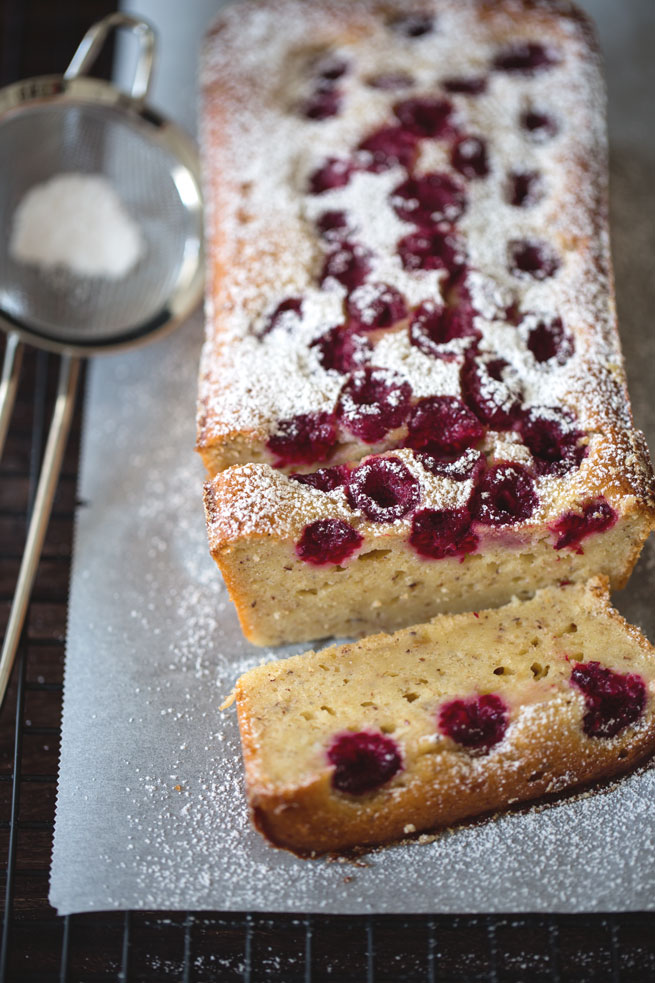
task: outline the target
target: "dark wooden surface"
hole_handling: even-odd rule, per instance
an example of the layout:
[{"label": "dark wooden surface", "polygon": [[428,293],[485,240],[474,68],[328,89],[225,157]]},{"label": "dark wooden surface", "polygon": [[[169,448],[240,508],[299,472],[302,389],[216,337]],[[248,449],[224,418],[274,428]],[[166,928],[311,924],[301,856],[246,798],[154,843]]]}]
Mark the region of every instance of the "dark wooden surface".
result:
[{"label": "dark wooden surface", "polygon": [[[35,587],[20,656],[0,719],[0,851],[5,942],[0,979],[29,983],[115,981],[179,981],[267,983],[510,983],[634,983],[655,979],[655,920],[652,915],[589,916],[333,917],[224,915],[219,913],[109,913],[60,919],[47,902],[56,784],[66,619],[81,420],[78,408]],[[24,543],[27,511],[56,386],[57,358],[27,351],[13,422],[0,468],[0,629],[4,627]],[[87,26],[115,6],[107,0],[0,0],[0,79],[4,83],[29,75],[62,71]],[[13,856],[9,850],[12,824],[14,828]]]}]

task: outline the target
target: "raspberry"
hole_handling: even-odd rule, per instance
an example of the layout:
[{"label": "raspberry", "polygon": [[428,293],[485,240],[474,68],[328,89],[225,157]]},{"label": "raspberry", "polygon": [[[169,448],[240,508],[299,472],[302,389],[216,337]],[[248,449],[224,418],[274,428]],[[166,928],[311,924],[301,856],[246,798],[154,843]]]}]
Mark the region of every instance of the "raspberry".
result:
[{"label": "raspberry", "polygon": [[410,322],[409,331],[409,342],[429,356],[442,357],[447,354],[442,347],[455,339],[466,338],[480,338],[480,334],[473,325],[473,310],[436,307],[432,301],[425,301],[415,311]]},{"label": "raspberry", "polygon": [[519,395],[504,382],[502,374],[507,364],[502,358],[493,359],[477,356],[473,348],[466,351],[461,373],[461,383],[463,399],[480,420],[495,430],[510,429],[519,417],[520,409]]},{"label": "raspberry", "polygon": [[347,291],[351,292],[363,283],[370,271],[369,254],[363,247],[348,241],[342,241],[327,255],[321,275],[321,284],[324,284],[327,279],[334,278],[346,287]]},{"label": "raspberry", "polygon": [[486,177],[489,173],[489,167],[485,140],[474,136],[461,136],[455,143],[451,152],[451,165],[466,178],[471,180]]},{"label": "raspberry", "polygon": [[393,190],[390,197],[392,206],[399,217],[404,221],[413,223],[422,228],[430,229],[437,223],[443,220],[454,222],[460,217],[466,206],[466,197],[462,186],[448,175],[434,172],[418,178],[408,178]]},{"label": "raspberry", "polygon": [[450,135],[453,131],[450,119],[453,109],[452,103],[446,99],[437,99],[425,97],[415,97],[403,101],[394,105],[394,113],[405,130],[420,138],[440,138]]},{"label": "raspberry", "polygon": [[508,176],[507,194],[506,196],[508,203],[516,207],[529,207],[538,203],[544,197],[543,181],[538,171],[512,171]]},{"label": "raspberry", "polygon": [[436,455],[424,452],[415,452],[415,457],[425,469],[436,476],[442,476],[457,481],[462,481],[470,479],[476,480],[485,468],[486,460],[482,453],[469,448],[462,456],[453,459],[448,455]]},{"label": "raspberry", "polygon": [[565,332],[561,318],[557,317],[549,321],[540,321],[530,331],[527,342],[527,346],[534,356],[537,362],[541,363],[554,359],[560,364],[564,364],[574,353],[574,342],[572,337]]},{"label": "raspberry", "polygon": [[487,88],[487,78],[484,76],[472,76],[470,77],[453,77],[442,80],[441,85],[447,92],[452,94],[477,95],[484,93]]},{"label": "raspberry", "polygon": [[302,535],[295,548],[295,552],[300,559],[313,565],[339,564],[352,555],[362,545],[363,537],[350,525],[341,519],[321,519],[307,525],[304,529]]},{"label": "raspberry", "polygon": [[459,398],[451,396],[435,396],[420,400],[412,409],[408,425],[408,434],[406,445],[417,450],[423,450],[438,457],[443,455],[452,460],[460,456],[467,449],[475,444],[484,436],[485,430],[477,418]]},{"label": "raspberry", "polygon": [[548,243],[535,240],[515,240],[509,243],[510,269],[516,277],[530,277],[539,281],[544,280],[555,275],[560,267],[560,261],[553,249]]},{"label": "raspberry", "polygon": [[524,415],[519,424],[519,430],[522,439],[531,452],[535,463],[535,470],[538,475],[550,474],[563,475],[578,467],[587,454],[587,447],[579,442],[585,435],[572,426],[572,417],[564,411],[553,408],[543,408],[533,407]]},{"label": "raspberry", "polygon": [[342,486],[348,482],[349,470],[346,465],[338,465],[332,467],[320,469],[309,473],[295,473],[288,476],[293,480],[299,483],[307,485],[324,492],[328,492]]},{"label": "raspberry", "polygon": [[508,725],[508,709],[502,699],[495,693],[472,697],[467,700],[459,699],[443,704],[439,710],[438,725],[441,732],[462,746],[480,753],[487,753],[504,738]]},{"label": "raspberry", "polygon": [[401,460],[395,457],[382,457],[371,459],[358,467],[352,474],[346,490],[348,501],[351,507],[362,511],[372,522],[392,522],[403,517],[416,508],[420,500],[420,488],[418,482]]},{"label": "raspberry", "polygon": [[399,165],[405,168],[409,168],[415,159],[417,148],[417,137],[400,126],[387,126],[376,131],[360,143],[358,148],[361,154],[365,155],[363,165],[365,170],[375,173],[379,173]]},{"label": "raspberry", "polygon": [[390,781],[398,771],[402,769],[402,759],[398,745],[392,738],[377,732],[347,732],[336,735],[327,751],[328,762],[336,767],[332,775],[332,786],[339,791],[352,795],[361,795],[374,790]]},{"label": "raspberry", "polygon": [[404,268],[411,271],[421,269],[426,270],[445,269],[452,273],[459,271],[464,260],[460,244],[452,228],[446,226],[435,229],[425,229],[405,236],[398,242],[397,250]]},{"label": "raspberry", "polygon": [[394,287],[381,283],[366,283],[354,291],[349,297],[346,303],[346,309],[349,327],[353,330],[370,331],[391,327],[407,316],[407,308],[405,300],[401,293]]},{"label": "raspberry", "polygon": [[320,85],[304,103],[301,108],[302,115],[311,120],[320,121],[338,114],[341,107],[341,93],[338,89],[331,86],[327,87],[322,87]]},{"label": "raspberry", "polygon": [[309,190],[311,194],[317,195],[329,190],[345,186],[349,181],[354,169],[350,161],[337,158],[328,158],[324,164],[310,175],[309,182]]},{"label": "raspberry", "polygon": [[601,497],[585,504],[581,513],[566,512],[553,524],[548,527],[556,536],[554,548],[558,550],[568,548],[579,554],[583,553],[581,541],[588,536],[610,528],[618,521],[618,515],[605,499]]},{"label": "raspberry", "polygon": [[406,381],[381,368],[365,367],[356,371],[342,389],[337,410],[338,417],[343,426],[362,441],[370,444],[380,440],[390,431],[402,425],[408,415],[411,396],[411,387]]},{"label": "raspberry", "polygon": [[330,242],[340,242],[346,237],[348,230],[348,225],[346,213],[340,210],[328,210],[320,215],[316,222],[317,228],[322,237]]},{"label": "raspberry", "polygon": [[260,332],[258,337],[262,338],[276,328],[281,327],[287,331],[291,330],[296,326],[302,315],[302,298],[287,298],[279,304],[268,318]]},{"label": "raspberry", "polygon": [[478,537],[471,529],[471,518],[468,508],[460,508],[436,510],[432,509],[424,509],[415,513],[412,520],[412,527],[409,539],[410,544],[419,555],[433,559],[442,559],[448,557],[461,557],[476,550],[478,545]]},{"label": "raspberry", "polygon": [[622,674],[603,666],[599,662],[575,664],[571,674],[571,683],[584,694],[586,712],[583,718],[583,731],[591,738],[611,738],[640,718],[645,708],[647,697],[647,690],[643,680],[637,673]]},{"label": "raspberry", "polygon": [[559,128],[558,124],[555,118],[549,114],[543,111],[534,109],[528,109],[523,112],[520,117],[520,124],[523,129],[529,133],[533,141],[539,143],[543,143],[557,135]]},{"label": "raspberry", "polygon": [[482,524],[498,526],[517,523],[530,517],[537,507],[538,501],[533,478],[527,469],[522,464],[499,462],[484,472],[477,482],[472,501],[471,510],[474,519]]},{"label": "raspberry", "polygon": [[499,51],[493,60],[493,69],[513,74],[531,74],[551,68],[560,62],[559,56],[554,50],[539,43],[531,42],[516,42]]},{"label": "raspberry", "polygon": [[365,362],[371,351],[369,344],[364,337],[342,327],[336,326],[311,343],[310,348],[317,348],[319,360],[324,369],[347,373]]},{"label": "raspberry", "polygon": [[279,467],[299,463],[309,464],[325,459],[336,440],[336,436],[334,415],[326,412],[301,414],[278,423],[277,432],[270,437],[267,443],[267,447],[275,457],[274,466]]}]

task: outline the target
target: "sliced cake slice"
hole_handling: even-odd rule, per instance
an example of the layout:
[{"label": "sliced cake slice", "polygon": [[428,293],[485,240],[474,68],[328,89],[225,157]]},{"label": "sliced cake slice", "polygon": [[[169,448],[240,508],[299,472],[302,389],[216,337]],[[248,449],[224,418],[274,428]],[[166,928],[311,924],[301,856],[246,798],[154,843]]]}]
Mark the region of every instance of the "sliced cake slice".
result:
[{"label": "sliced cake slice", "polygon": [[274,844],[305,854],[381,844],[613,775],[630,768],[655,748],[655,653],[648,641],[610,606],[607,581],[598,577],[586,584],[544,588],[528,601],[515,601],[499,609],[437,617],[426,624],[260,666],[237,680],[236,697],[249,800],[255,825]]}]

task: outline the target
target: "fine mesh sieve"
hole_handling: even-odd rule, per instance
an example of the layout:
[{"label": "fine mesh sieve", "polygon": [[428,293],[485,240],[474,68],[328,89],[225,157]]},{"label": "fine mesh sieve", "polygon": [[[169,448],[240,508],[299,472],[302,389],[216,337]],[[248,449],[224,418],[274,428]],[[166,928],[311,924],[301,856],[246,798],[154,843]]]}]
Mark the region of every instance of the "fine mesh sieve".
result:
[{"label": "fine mesh sieve", "polygon": [[79,277],[61,270],[46,273],[31,265],[14,260],[9,253],[9,235],[0,242],[0,312],[45,340],[86,348],[115,343],[152,329],[152,322],[168,316],[168,300],[179,285],[193,276],[198,264],[199,231],[197,214],[190,212],[175,181],[187,172],[177,173],[177,157],[163,148],[154,149],[147,129],[122,111],[100,105],[65,105],[31,107],[0,123],[0,223],[6,230],[26,191],[56,174],[69,172],[100,173],[108,179],[145,239],[144,255],[132,271],[119,280],[96,277]]},{"label": "fine mesh sieve", "polygon": [[[0,391],[0,454],[3,447],[18,381],[23,340],[62,354],[58,393],[18,580],[0,660],[0,702],[4,697],[49,517],[74,404],[80,357],[144,341],[174,326],[194,308],[202,293],[202,206],[197,155],[191,140],[178,128],[145,105],[155,53],[155,34],[147,22],[116,12],[90,28],[64,75],[29,79],[0,90],[0,223],[5,231],[0,242],[0,326],[8,332]],[[12,258],[9,231],[16,208],[30,189],[63,172],[101,175],[108,180],[143,237],[144,249],[134,268],[122,279],[77,276],[63,268],[46,271]],[[110,31],[118,27],[132,30],[139,42],[139,55],[130,93],[123,93],[109,83],[86,75]]]}]

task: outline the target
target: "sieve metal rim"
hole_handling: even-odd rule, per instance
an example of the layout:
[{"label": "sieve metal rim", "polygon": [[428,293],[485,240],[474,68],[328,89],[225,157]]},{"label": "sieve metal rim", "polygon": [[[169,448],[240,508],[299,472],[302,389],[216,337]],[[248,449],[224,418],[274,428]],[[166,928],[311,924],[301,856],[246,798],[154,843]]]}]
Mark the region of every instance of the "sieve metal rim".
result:
[{"label": "sieve metal rim", "polygon": [[127,328],[121,335],[91,340],[61,341],[48,332],[17,318],[0,306],[0,327],[18,333],[22,340],[61,354],[85,356],[115,351],[149,341],[172,330],[191,313],[201,299],[204,281],[204,252],[201,173],[199,159],[194,143],[184,130],[136,98],[104,80],[87,76],[67,78],[63,75],[47,75],[25,79],[0,89],[0,133],[3,125],[24,112],[50,105],[115,110],[149,142],[175,159],[184,170],[186,195],[183,204],[193,220],[198,239],[198,259],[191,277],[182,277],[182,269],[166,303],[147,319]]}]

